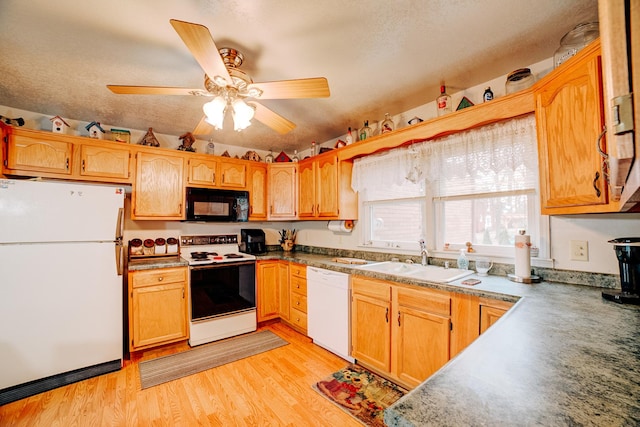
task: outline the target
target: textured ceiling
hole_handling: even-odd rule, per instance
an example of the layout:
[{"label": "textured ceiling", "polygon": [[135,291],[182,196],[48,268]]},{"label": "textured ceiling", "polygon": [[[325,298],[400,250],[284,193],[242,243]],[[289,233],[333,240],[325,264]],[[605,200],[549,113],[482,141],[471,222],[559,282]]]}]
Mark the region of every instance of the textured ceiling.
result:
[{"label": "textured ceiling", "polygon": [[0,40],[3,48],[0,63],[0,105],[88,122],[95,120],[118,127],[143,130],[152,126],[156,132],[177,135],[193,130],[201,118],[204,98],[191,96],[115,95],[106,88],[106,84],[203,87],[203,72],[168,21],[172,18],[207,25],[218,47],[234,47],[246,56],[242,69],[257,82],[324,76],[329,82],[331,97],[321,99],[265,100],[259,102],[297,124],[297,128],[283,136],[258,122],[242,132],[234,132],[229,119],[224,130],[213,132],[212,140],[225,144],[262,149],[279,146],[288,150],[308,148],[311,141],[326,141],[344,134],[348,126],[357,127],[366,119],[381,120],[386,112],[397,114],[435,99],[441,81],[454,88],[467,88],[552,56],[562,36],[580,22],[597,21],[597,0],[423,0],[367,1],[233,0],[55,0],[1,0],[0,5]]}]

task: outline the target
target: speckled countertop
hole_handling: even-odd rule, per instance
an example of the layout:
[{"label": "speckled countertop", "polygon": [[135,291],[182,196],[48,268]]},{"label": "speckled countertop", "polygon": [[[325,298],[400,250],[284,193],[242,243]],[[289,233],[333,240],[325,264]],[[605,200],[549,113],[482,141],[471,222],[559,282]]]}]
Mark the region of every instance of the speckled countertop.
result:
[{"label": "speckled countertop", "polygon": [[128,271],[145,270],[164,268],[188,266],[188,262],[179,256],[175,254],[174,256],[158,257],[144,258],[134,259],[129,261],[127,267]]},{"label": "speckled countertop", "polygon": [[[392,426],[640,426],[640,307],[623,305],[602,300],[600,288],[555,283],[519,284],[500,276],[476,277],[483,282],[473,287],[461,285],[461,280],[448,284],[410,283],[452,291],[520,301],[492,327],[440,370],[385,411],[385,422]],[[399,277],[360,271],[354,266],[332,262],[331,257],[295,252],[273,257],[314,266],[403,282]]]}]

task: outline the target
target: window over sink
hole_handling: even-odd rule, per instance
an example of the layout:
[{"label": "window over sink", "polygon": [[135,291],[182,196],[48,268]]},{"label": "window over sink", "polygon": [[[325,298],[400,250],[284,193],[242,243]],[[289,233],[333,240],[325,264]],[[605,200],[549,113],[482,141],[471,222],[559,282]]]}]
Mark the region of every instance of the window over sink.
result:
[{"label": "window over sink", "polygon": [[466,242],[471,242],[478,254],[512,257],[514,238],[520,228],[532,236],[533,245],[540,247],[540,256],[547,256],[548,218],[540,215],[537,152],[534,115],[523,117],[420,143],[360,159],[355,161],[352,186],[359,192],[362,205],[363,243],[367,247],[419,250],[418,240],[424,237],[430,250],[442,250],[446,245],[453,250],[465,247]]}]

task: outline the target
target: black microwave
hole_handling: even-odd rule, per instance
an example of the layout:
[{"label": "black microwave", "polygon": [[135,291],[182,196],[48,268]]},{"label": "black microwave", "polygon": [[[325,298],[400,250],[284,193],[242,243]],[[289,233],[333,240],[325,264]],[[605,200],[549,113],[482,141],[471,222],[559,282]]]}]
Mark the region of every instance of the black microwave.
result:
[{"label": "black microwave", "polygon": [[248,221],[249,207],[249,193],[245,191],[224,190],[214,189],[188,187],[186,190],[186,221],[211,222],[244,222]]}]

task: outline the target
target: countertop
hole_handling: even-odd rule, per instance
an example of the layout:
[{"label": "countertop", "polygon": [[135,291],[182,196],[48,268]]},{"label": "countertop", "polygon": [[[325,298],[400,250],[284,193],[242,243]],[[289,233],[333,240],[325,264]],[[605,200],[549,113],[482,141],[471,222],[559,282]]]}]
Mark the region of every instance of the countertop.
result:
[{"label": "countertop", "polygon": [[127,267],[128,271],[147,270],[165,268],[188,266],[188,261],[183,259],[178,255],[173,255],[171,256],[160,256],[145,258],[138,258],[129,260]]},{"label": "countertop", "polygon": [[[640,426],[640,307],[619,304],[601,299],[602,288],[554,283],[523,284],[512,282],[501,276],[473,277],[482,280],[480,284],[473,286],[462,285],[460,280],[447,284],[432,283],[406,279],[396,276],[360,270],[356,266],[332,261],[335,256],[298,252],[276,252],[258,256],[258,260],[281,259],[316,267],[445,290],[518,302],[499,321],[436,373],[385,411],[385,421],[388,426],[556,426],[564,425],[605,426]],[[135,270],[188,265],[185,260],[176,257],[169,259],[136,260],[129,263],[129,270]]]},{"label": "countertop", "polygon": [[500,276],[476,277],[483,282],[474,286],[460,285],[462,279],[446,285],[403,280],[396,276],[360,271],[354,266],[333,262],[330,256],[291,252],[258,259],[278,258],[313,266],[446,290],[514,301],[518,303],[493,326],[436,373],[385,411],[385,422],[390,426],[558,426],[563,425],[640,426],[640,307],[619,304],[603,300],[600,288],[556,283],[519,284]]}]

